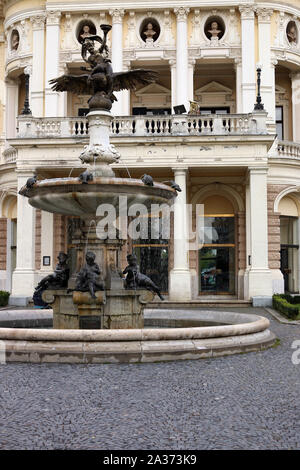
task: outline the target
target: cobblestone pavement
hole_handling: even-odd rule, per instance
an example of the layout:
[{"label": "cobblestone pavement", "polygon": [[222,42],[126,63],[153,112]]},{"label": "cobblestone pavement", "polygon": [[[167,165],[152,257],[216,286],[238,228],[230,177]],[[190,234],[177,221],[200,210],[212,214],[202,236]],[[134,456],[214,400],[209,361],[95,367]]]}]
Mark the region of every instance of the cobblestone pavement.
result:
[{"label": "cobblestone pavement", "polygon": [[[281,340],[280,346],[264,351],[213,359],[164,363],[128,365],[46,365],[10,364],[0,366],[0,449],[101,449],[105,450],[128,449],[158,450],[189,449],[300,449],[300,365],[293,365],[291,360],[293,340],[300,339],[300,326],[283,325],[273,320],[271,328]],[[263,309],[244,309],[240,312],[253,312],[270,317]]]}]

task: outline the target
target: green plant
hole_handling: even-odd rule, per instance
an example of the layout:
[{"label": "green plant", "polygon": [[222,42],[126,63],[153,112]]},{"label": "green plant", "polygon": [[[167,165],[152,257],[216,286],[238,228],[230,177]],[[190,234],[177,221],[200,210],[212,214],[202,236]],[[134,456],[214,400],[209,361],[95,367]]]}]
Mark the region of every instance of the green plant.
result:
[{"label": "green plant", "polygon": [[300,296],[294,296],[294,297],[288,294],[274,294],[273,297],[273,308],[277,310],[283,314],[283,315],[292,320],[300,318]]},{"label": "green plant", "polygon": [[0,306],[6,306],[8,304],[8,300],[10,295],[10,293],[6,291],[0,291]]}]

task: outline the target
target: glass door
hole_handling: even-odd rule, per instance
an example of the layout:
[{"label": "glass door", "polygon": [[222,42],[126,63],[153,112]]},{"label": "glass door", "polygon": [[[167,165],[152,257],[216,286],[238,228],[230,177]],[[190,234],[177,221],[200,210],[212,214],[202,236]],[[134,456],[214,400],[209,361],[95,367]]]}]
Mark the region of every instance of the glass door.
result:
[{"label": "glass door", "polygon": [[204,222],[203,245],[199,250],[199,288],[200,294],[229,294],[233,295],[235,292],[235,222],[234,215],[213,215],[205,216]]}]

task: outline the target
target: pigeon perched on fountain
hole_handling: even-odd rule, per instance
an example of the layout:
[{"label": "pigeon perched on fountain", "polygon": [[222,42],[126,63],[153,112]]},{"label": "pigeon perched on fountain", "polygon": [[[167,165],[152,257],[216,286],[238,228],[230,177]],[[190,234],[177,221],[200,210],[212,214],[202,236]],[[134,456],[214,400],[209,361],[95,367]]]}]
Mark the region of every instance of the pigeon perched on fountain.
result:
[{"label": "pigeon perched on fountain", "polygon": [[174,181],[172,180],[168,180],[170,181],[163,181],[163,183],[168,184],[172,187],[171,188],[175,189],[177,192],[181,192],[182,190],[178,184]]},{"label": "pigeon perched on fountain", "polygon": [[37,175],[34,175],[34,176],[27,179],[26,183],[26,187],[27,189],[31,189],[37,181]]},{"label": "pigeon perched on fountain", "polygon": [[141,178],[142,182],[146,185],[149,186],[153,186],[153,179],[150,175],[144,174]]},{"label": "pigeon perched on fountain", "polygon": [[87,169],[82,173],[80,174],[78,178],[81,182],[83,184],[88,184],[89,181],[93,181],[93,174]]}]

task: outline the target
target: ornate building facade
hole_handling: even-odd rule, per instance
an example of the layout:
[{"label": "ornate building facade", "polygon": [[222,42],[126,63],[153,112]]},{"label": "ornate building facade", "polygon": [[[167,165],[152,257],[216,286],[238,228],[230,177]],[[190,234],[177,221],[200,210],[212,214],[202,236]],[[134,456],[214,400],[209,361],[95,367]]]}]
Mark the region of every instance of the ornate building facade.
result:
[{"label": "ornate building facade", "polygon": [[[72,252],[67,231],[75,222],[67,217],[34,210],[17,192],[34,172],[41,178],[77,175],[82,171],[78,157],[89,132],[86,123],[87,97],[52,91],[48,81],[64,73],[78,74],[83,63],[80,53],[80,43],[85,35],[99,33],[102,22],[113,26],[109,39],[113,69],[117,72],[141,67],[155,69],[160,75],[156,83],[139,88],[134,92],[118,92],[118,101],[111,110],[115,116],[111,131],[111,141],[121,153],[123,159],[113,168],[117,175],[137,177],[149,172],[157,181],[174,180],[182,187],[177,203],[184,207],[189,203],[192,208],[174,216],[172,229],[179,232],[184,225],[193,227],[199,206],[204,208],[205,237],[203,246],[178,243],[175,236],[156,244],[147,239],[126,247],[124,253],[133,248],[143,261],[142,270],[162,285],[170,300],[179,301],[212,298],[248,300],[261,297],[269,299],[274,292],[299,292],[300,284],[299,234],[300,228],[300,0],[266,2],[204,1],[191,0],[150,2],[103,1],[99,2],[16,0],[0,0],[0,214],[0,289],[10,290],[12,302],[23,304],[29,299],[38,280],[53,269],[59,250]],[[261,94],[264,111],[254,109],[257,92],[257,68],[261,68]],[[198,102],[197,113],[174,114],[174,106],[183,106],[189,111],[191,102]],[[28,83],[31,114],[22,113]]]}]

